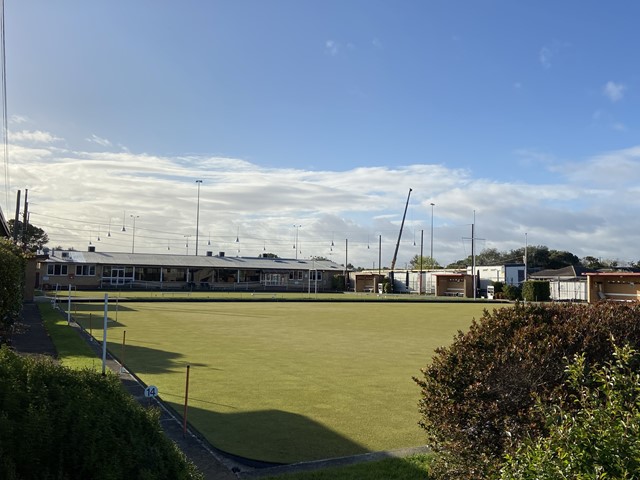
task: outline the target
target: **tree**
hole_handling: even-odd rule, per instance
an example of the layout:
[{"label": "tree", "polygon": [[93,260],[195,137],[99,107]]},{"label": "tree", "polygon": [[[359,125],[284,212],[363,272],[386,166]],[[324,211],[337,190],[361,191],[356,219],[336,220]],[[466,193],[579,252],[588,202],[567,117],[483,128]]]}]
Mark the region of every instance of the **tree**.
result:
[{"label": "tree", "polygon": [[[18,243],[23,244],[25,249],[29,251],[35,252],[42,249],[47,244],[49,240],[48,236],[43,229],[27,223],[26,236],[23,230],[23,222],[17,221]],[[8,222],[12,236],[15,230],[16,225],[14,219],[10,219]]]},{"label": "tree", "polygon": [[551,269],[557,269],[569,266],[580,265],[580,259],[575,255],[570,252],[566,251],[550,250],[548,262],[546,268]]},{"label": "tree", "polygon": [[8,239],[0,238],[0,343],[4,343],[11,331],[12,327],[19,315],[22,307],[24,270],[25,262],[23,252]]},{"label": "tree", "polygon": [[[580,259],[570,252],[566,251],[551,250],[547,247],[542,245],[536,246],[527,246],[527,264],[528,268],[537,267],[544,269],[557,269],[567,266],[580,264]],[[494,248],[484,250],[476,255],[476,265],[480,266],[499,265],[511,263],[524,263],[525,249],[526,248],[522,247],[508,252],[501,252]],[[459,260],[448,265],[447,268],[465,268],[473,263],[473,257],[469,256],[465,259]]]},{"label": "tree", "polygon": [[[440,267],[437,261],[435,261],[432,257],[416,255],[410,260],[409,265],[412,270],[427,269],[427,270],[432,269],[438,268]],[[420,263],[422,259],[422,264]]]},{"label": "tree", "polygon": [[581,261],[581,263],[584,267],[597,270],[605,267],[604,263],[598,258],[591,256],[585,256]]}]

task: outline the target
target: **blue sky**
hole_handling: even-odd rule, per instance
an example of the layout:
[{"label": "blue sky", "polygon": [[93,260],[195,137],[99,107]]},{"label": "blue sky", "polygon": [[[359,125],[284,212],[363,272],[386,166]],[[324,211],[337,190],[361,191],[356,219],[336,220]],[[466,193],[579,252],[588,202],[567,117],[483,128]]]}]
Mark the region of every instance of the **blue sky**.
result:
[{"label": "blue sky", "polygon": [[[474,209],[481,248],[511,249],[528,242],[623,261],[640,259],[634,244],[638,225],[640,68],[637,63],[639,6],[634,2],[560,1],[302,1],[135,1],[88,2],[38,0],[6,3],[7,88],[10,137],[10,186],[2,194],[3,210],[13,212],[15,190],[29,188],[34,223],[48,230],[54,244],[82,249],[112,224],[139,214],[136,250],[157,252],[165,242],[176,250],[195,233],[195,179],[202,179],[200,240],[213,238],[213,250],[235,250],[234,239],[244,230],[242,255],[257,255],[266,249],[290,257],[293,225],[300,223],[301,255],[342,256],[326,246],[352,238],[351,263],[368,267],[378,260],[371,247],[380,234],[384,240],[383,265],[389,265],[408,188],[414,188],[399,263],[414,256],[421,231],[428,238],[434,202],[434,257],[443,264],[466,256]],[[104,250],[126,250],[131,239],[124,237],[99,246]]]}]

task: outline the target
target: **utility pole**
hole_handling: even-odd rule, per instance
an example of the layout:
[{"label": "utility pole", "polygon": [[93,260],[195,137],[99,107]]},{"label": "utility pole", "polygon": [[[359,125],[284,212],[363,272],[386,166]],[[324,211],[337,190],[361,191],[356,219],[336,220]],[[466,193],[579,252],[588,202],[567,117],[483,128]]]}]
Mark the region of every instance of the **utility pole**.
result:
[{"label": "utility pole", "polygon": [[197,210],[196,231],[196,239],[195,252],[195,256],[198,256],[198,247],[199,227],[199,223],[200,201],[200,185],[201,187],[202,180],[196,180],[197,186]]},{"label": "utility pole", "polygon": [[27,242],[28,212],[28,189],[25,189],[24,210],[23,214],[22,235],[22,239],[23,247],[26,251]]}]

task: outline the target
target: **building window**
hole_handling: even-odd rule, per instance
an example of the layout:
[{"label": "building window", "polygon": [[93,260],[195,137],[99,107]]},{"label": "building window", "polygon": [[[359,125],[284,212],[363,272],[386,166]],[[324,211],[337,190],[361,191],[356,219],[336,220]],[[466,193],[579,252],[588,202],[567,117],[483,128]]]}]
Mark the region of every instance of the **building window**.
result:
[{"label": "building window", "polygon": [[297,279],[299,280],[303,280],[303,274],[304,272],[300,270],[297,273]]},{"label": "building window", "polygon": [[68,273],[68,265],[54,264],[48,264],[47,267],[47,274],[50,275],[56,276],[63,275],[67,275]]},{"label": "building window", "polygon": [[311,271],[310,274],[310,280],[313,281],[317,280],[320,281],[322,280],[322,271]]},{"label": "building window", "polygon": [[95,276],[95,265],[76,265],[76,269],[75,274],[78,276]]}]

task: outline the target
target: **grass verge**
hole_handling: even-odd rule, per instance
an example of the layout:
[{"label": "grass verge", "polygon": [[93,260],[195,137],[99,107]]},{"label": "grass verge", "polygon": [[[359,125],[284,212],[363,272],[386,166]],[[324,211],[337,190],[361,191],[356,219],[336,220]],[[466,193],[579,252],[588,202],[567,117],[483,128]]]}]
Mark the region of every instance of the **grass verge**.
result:
[{"label": "grass verge", "polygon": [[95,354],[75,329],[68,326],[66,319],[47,302],[38,304],[38,305],[45,327],[49,334],[57,351],[59,360],[62,365],[75,369],[79,369],[88,368],[97,370],[101,364]]},{"label": "grass verge", "polygon": [[377,480],[381,479],[392,480],[429,480],[429,465],[432,458],[430,454],[420,454],[404,458],[391,458],[376,462],[363,463],[346,467],[334,468],[312,472],[287,474],[276,477],[270,477],[265,480],[364,480]]}]

